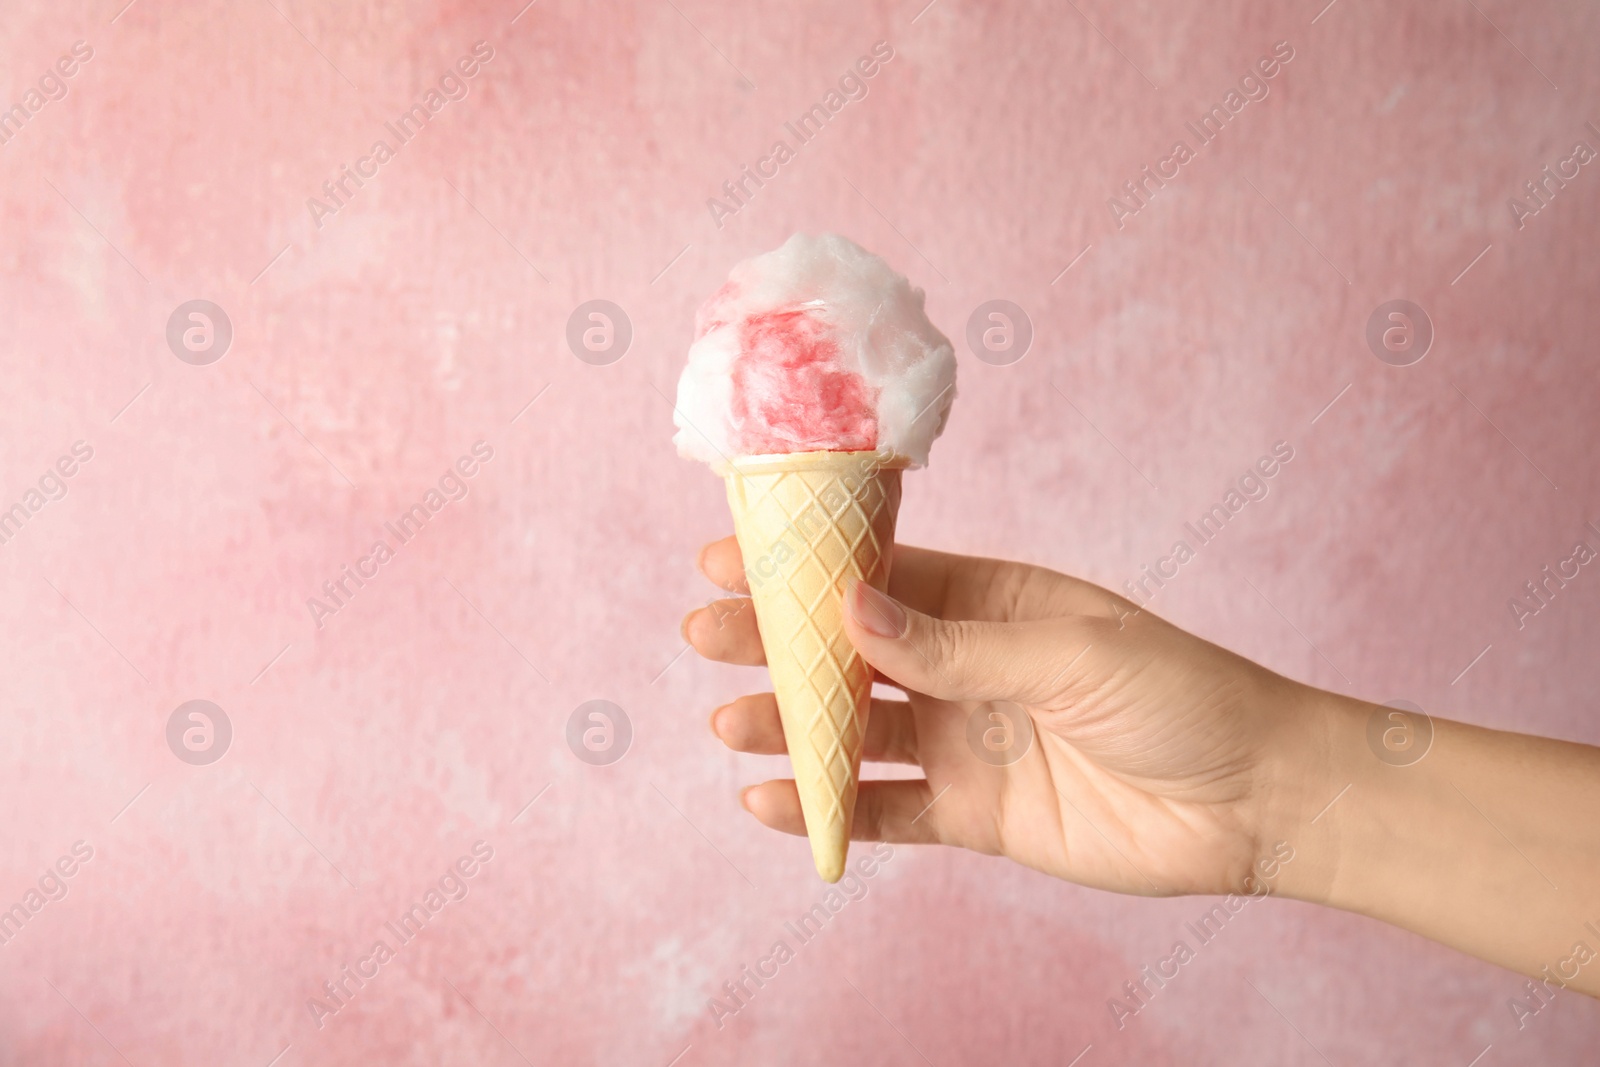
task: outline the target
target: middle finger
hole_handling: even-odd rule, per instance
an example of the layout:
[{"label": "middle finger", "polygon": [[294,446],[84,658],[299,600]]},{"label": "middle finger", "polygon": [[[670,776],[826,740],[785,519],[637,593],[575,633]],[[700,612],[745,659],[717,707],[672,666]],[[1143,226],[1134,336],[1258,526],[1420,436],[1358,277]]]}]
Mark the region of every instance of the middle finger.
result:
[{"label": "middle finger", "polygon": [[690,612],[682,622],[682,636],[699,654],[708,659],[740,665],[764,665],[766,660],[752,602],[749,598],[724,598]]},{"label": "middle finger", "polygon": [[[730,749],[753,754],[775,755],[788,752],[776,699],[774,693],[760,693],[742,697],[714,712],[711,719],[712,730]],[[871,762],[918,764],[915,720],[908,702],[873,698],[862,745],[862,759]]]},{"label": "middle finger", "polygon": [[[703,658],[739,665],[763,666],[767,663],[752,599],[735,597],[717,600],[688,613],[681,623],[681,635]],[[874,670],[873,682],[903,690],[899,683]]]}]

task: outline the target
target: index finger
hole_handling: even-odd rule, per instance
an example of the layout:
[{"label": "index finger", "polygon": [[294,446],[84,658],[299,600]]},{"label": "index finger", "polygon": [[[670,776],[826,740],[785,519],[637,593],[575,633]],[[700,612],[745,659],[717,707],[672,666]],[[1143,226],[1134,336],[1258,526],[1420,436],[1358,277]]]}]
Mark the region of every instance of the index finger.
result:
[{"label": "index finger", "polygon": [[[1134,604],[1096,585],[1040,567],[1007,561],[958,555],[896,543],[888,586],[889,595],[920,612],[940,618],[985,621],[1019,621],[1071,613],[1109,617],[1137,610]],[[706,545],[699,556],[698,568],[723,590],[748,596],[749,587],[736,537],[730,536]]]},{"label": "index finger", "polygon": [[749,587],[736,537],[731,535],[722,539],[708,543],[702,549],[697,561],[697,568],[715,584],[726,591],[749,596]]}]

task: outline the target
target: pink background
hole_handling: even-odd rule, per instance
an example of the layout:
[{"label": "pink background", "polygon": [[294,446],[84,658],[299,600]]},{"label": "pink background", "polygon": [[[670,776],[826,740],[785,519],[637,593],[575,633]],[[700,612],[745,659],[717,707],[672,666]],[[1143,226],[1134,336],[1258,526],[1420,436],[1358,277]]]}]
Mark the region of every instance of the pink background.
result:
[{"label": "pink background", "polygon": [[[1600,1030],[1595,1004],[1566,993],[1519,1032],[1506,1005],[1522,979],[1367,920],[1280,901],[1247,910],[1120,1033],[1106,1005],[1212,901],[1115,899],[974,855],[905,848],[720,1031],[706,1004],[823,895],[803,843],[765,831],[736,806],[739,785],[782,774],[783,761],[728,754],[704,726],[713,705],[765,685],[762,674],[680,656],[679,617],[713,593],[691,567],[699,545],[729,529],[720,483],[672,453],[670,401],[695,306],[734,262],[803,229],[845,232],[909,274],[961,354],[960,399],[930,469],[907,478],[903,540],[1044,563],[1120,588],[1280,439],[1296,459],[1152,604],[1181,625],[1315,684],[1492,725],[1598,742],[1600,575],[1588,569],[1520,631],[1506,602],[1600,521],[1594,358],[1600,168],[1589,166],[1519,231],[1506,201],[1600,121],[1600,12],[1582,2],[1254,3],[807,3],[368,3],[6,4],[0,103],[8,107],[80,38],[95,55],[0,152],[0,507],[10,507],[79,439],[95,454],[0,553],[3,632],[0,907],[11,906],[79,839],[95,854],[0,953],[0,1064],[399,1064],[1068,1063],[1189,1064],[1463,1064],[1590,1061]],[[1222,135],[1119,231],[1106,202],[1282,39],[1295,56]],[[305,605],[479,439],[495,450],[469,488],[319,630]],[[319,230],[305,205],[479,39],[495,56],[454,101]],[[747,206],[717,228],[705,203],[881,39],[896,56]],[[453,902],[319,1030],[306,1004],[480,838],[495,854]],[[1379,363],[1362,338],[1374,307],[1403,296],[1425,307],[1437,332],[1426,359],[1403,369]],[[992,297],[1022,305],[1037,333],[1020,363],[980,363],[963,340],[967,316]],[[591,297],[621,304],[636,332],[621,361],[593,367],[565,347],[567,315]],[[598,697],[625,708],[635,739],[621,763],[586,766],[563,740],[571,710]],[[180,363],[163,337],[174,307],[201,297],[224,307],[236,336],[220,363]],[[213,766],[180,763],[164,740],[168,715],[192,698],[224,707],[235,737]]]}]

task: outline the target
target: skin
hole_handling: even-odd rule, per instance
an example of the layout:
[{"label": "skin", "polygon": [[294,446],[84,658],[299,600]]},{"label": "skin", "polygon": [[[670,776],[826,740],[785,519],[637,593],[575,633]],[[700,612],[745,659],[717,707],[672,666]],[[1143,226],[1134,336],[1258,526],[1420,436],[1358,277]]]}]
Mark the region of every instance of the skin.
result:
[{"label": "skin", "polygon": [[[1415,741],[1426,717],[1393,717],[1390,709],[1296,683],[1178,628],[1101,587],[1038,567],[896,546],[887,597],[855,582],[845,592],[847,636],[884,682],[903,691],[905,700],[873,699],[864,738],[864,761],[920,765],[924,779],[861,782],[852,837],[861,840],[948,845],[1000,856],[1084,886],[1141,895],[1271,893],[1366,914],[1530,976],[1552,991],[1563,987],[1600,994],[1600,748],[1432,719],[1432,744],[1399,751],[1368,736]],[[690,612],[683,636],[704,657],[732,664],[765,664],[757,620],[748,598],[738,595]],[[764,692],[743,697],[713,712],[710,728],[730,749],[762,755],[787,752],[775,698]],[[1022,706],[1033,723],[1034,741],[1016,762],[998,768],[977,758],[967,742],[969,717],[1000,701]],[[747,787],[741,802],[763,825],[804,836],[804,821],[792,779]],[[698,565],[708,578],[730,594],[748,593],[738,546],[732,536],[705,546]]]}]

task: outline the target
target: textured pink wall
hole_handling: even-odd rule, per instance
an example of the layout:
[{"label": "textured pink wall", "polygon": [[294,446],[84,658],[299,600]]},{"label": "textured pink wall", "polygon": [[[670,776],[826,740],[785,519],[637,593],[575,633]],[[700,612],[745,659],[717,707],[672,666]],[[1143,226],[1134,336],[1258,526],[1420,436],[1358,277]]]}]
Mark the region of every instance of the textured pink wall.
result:
[{"label": "textured pink wall", "polygon": [[[1113,899],[973,855],[900,848],[829,927],[719,1030],[706,1003],[822,895],[803,842],[767,833],[736,807],[738,785],[779,774],[783,761],[728,754],[704,727],[711,706],[764,685],[761,674],[680,656],[679,617],[712,592],[691,568],[697,546],[729,528],[720,484],[670,451],[671,396],[694,308],[733,262],[802,229],[848,233],[910,274],[953,339],[984,300],[1011,299],[1032,317],[1032,350],[1009,367],[979,362],[961,340],[961,398],[930,469],[907,479],[904,540],[1038,561],[1122,588],[1278,439],[1296,458],[1153,605],[1187,627],[1319,685],[1481,722],[1598,742],[1600,575],[1587,571],[1519,630],[1507,600],[1600,524],[1594,361],[1600,168],[1587,166],[1519,230],[1506,201],[1581,140],[1600,148],[1600,14],[1581,2],[1257,3],[776,3],[358,3],[100,1],[5,5],[0,104],[42,105],[0,149],[0,508],[18,502],[80,440],[94,453],[0,550],[3,631],[0,907],[20,901],[79,840],[94,853],[0,950],[0,1064],[277,1064],[1060,1063],[1102,1064],[1468,1063],[1591,1062],[1600,1024],[1594,1004],[1567,994],[1518,1032],[1506,1004],[1522,980],[1369,921],[1278,901],[1250,909],[1119,1033],[1106,1005],[1211,902]],[[1283,40],[1294,55],[1212,143],[1119,227],[1107,203]],[[307,605],[480,440],[493,451],[453,501],[319,629]],[[706,203],[881,40],[894,58],[736,214]],[[306,206],[480,40],[494,53],[444,108],[335,213]],[[1421,363],[1385,366],[1363,341],[1371,311],[1397,297],[1421,303],[1437,333]],[[627,710],[633,747],[610,767],[580,763],[564,739],[573,708],[603,697]],[[581,363],[563,341],[569,313],[595,297],[625,308],[634,339],[617,363]],[[176,359],[164,335],[175,307],[198,298],[221,305],[234,329],[225,357],[202,367]],[[167,746],[168,717],[194,698],[220,705],[234,733],[222,760],[191,767]],[[493,855],[408,943],[385,929],[481,840]],[[306,1003],[382,938],[394,956],[319,1029]],[[80,40],[92,49],[55,101],[25,95]]]}]

